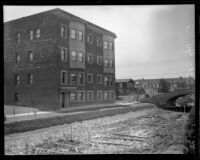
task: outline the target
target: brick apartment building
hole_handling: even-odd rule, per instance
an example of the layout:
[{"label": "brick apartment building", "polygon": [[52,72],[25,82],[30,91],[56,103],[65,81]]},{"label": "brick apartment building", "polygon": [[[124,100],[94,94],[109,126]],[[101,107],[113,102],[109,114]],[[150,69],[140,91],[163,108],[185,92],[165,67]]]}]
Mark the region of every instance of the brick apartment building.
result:
[{"label": "brick apartment building", "polygon": [[64,107],[95,103],[111,102],[115,100],[115,46],[114,42],[116,35],[109,31],[60,9],[54,9],[48,11],[21,18],[4,23],[4,103],[12,105],[33,106],[43,110],[64,108]]}]

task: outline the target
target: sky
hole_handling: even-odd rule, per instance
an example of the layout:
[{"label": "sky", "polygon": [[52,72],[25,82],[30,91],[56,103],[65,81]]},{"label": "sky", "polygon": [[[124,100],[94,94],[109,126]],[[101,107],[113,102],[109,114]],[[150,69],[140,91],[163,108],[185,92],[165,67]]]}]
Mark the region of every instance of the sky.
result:
[{"label": "sky", "polygon": [[11,5],[3,7],[4,22],[27,16],[52,9],[59,8],[113,32],[117,35],[115,42],[115,70],[117,79],[122,78],[122,79],[129,78],[135,79],[144,78],[148,79],[161,78],[187,77],[190,76],[194,77],[195,62],[194,39],[194,28],[195,22],[194,5],[138,5],[100,6],[102,5],[96,6],[9,6]]}]

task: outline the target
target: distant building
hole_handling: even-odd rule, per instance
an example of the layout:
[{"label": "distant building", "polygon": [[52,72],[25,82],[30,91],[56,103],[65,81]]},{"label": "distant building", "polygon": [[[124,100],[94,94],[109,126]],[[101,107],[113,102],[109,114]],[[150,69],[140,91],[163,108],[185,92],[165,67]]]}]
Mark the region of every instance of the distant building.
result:
[{"label": "distant building", "polygon": [[[178,89],[189,88],[193,87],[195,82],[194,79],[189,77],[190,78],[180,77],[178,78],[162,78],[168,82],[169,84],[169,91],[174,91]],[[153,96],[159,94],[160,83],[160,79],[138,79],[140,80],[135,80],[135,82],[138,81],[140,86],[146,91],[144,92],[150,96]]]},{"label": "distant building", "polygon": [[21,18],[4,23],[4,104],[17,105],[32,106],[44,109],[57,109],[66,107],[87,104],[107,102],[111,102],[115,100],[115,45],[114,41],[116,37],[114,33],[60,9],[55,9]]},{"label": "distant building", "polygon": [[116,79],[116,87],[117,91],[119,94],[120,95],[129,95],[134,89],[135,81],[134,83],[133,79]]}]

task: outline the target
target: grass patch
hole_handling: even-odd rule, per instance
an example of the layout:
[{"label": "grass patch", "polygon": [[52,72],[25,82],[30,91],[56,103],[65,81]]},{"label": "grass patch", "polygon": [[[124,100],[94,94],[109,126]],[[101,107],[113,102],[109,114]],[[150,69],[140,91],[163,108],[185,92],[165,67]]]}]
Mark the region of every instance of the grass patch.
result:
[{"label": "grass patch", "polygon": [[83,113],[76,115],[68,115],[55,117],[38,119],[31,120],[21,121],[5,124],[4,125],[4,133],[5,135],[9,134],[14,133],[24,132],[47,127],[59,125],[68,124],[75,122],[80,122],[80,121],[93,119],[120,114],[126,113],[130,111],[136,111],[145,109],[149,109],[154,108],[153,105],[147,105],[143,106],[140,106],[132,108],[133,107],[122,108],[118,108],[111,110],[96,111],[87,113]]}]

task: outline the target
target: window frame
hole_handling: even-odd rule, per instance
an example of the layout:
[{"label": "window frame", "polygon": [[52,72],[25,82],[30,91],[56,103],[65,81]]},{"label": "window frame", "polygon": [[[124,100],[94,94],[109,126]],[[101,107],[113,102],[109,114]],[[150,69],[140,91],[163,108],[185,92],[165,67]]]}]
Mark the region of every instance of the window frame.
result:
[{"label": "window frame", "polygon": [[31,30],[29,32],[29,40],[33,40],[34,38],[34,32],[35,31]]},{"label": "window frame", "polygon": [[[33,51],[29,51],[29,62],[33,62]],[[31,55],[32,55],[32,56],[31,57]]]},{"label": "window frame", "polygon": [[[109,100],[109,91],[104,91],[104,96],[103,94],[104,100]],[[107,98],[105,98],[105,94],[107,93]]]},{"label": "window frame", "polygon": [[[78,95],[77,98],[78,96],[78,101],[80,102],[85,101],[85,91],[77,91]],[[81,101],[80,97],[80,93],[83,93],[83,99]]]},{"label": "window frame", "polygon": [[[77,92],[70,92],[70,102],[76,102],[77,100]],[[72,93],[74,93],[75,96],[73,97],[76,99],[72,100],[72,95],[71,97]]]},{"label": "window frame", "polygon": [[[18,103],[20,100],[20,95],[17,91],[17,93],[14,93],[14,103]],[[16,101],[16,99],[17,99],[17,100]]]},{"label": "window frame", "polygon": [[[79,72],[78,74],[77,72],[77,84],[80,85],[84,85],[84,74],[83,72]],[[80,81],[79,75],[82,75],[82,80],[83,78],[82,82],[83,81],[81,84]]]},{"label": "window frame", "polygon": [[21,41],[21,33],[18,32],[17,35],[17,43],[19,44]]},{"label": "window frame", "polygon": [[[87,35],[87,42],[91,44],[93,43],[93,37],[91,33],[90,33],[88,34]],[[89,36],[90,38],[91,36],[91,42],[90,40]]]},{"label": "window frame", "polygon": [[[70,75],[70,85],[77,85],[77,73],[73,72],[71,72]],[[72,74],[76,75],[75,76],[75,83],[72,83]]]},{"label": "window frame", "polygon": [[[97,75],[97,83],[98,85],[102,84],[102,77],[104,76],[100,75]],[[101,83],[99,83],[98,78],[99,77],[101,77]]]},{"label": "window frame", "polygon": [[[67,39],[68,33],[68,26],[65,24],[61,24],[60,27],[60,34],[61,38],[66,39]],[[62,35],[62,26],[64,29],[64,33],[66,34]]]},{"label": "window frame", "polygon": [[[68,72],[64,70],[61,70],[61,81],[61,85],[65,85],[68,84],[68,73],[67,75]],[[63,84],[63,77],[62,79],[63,74],[62,73],[65,73],[65,82]]]},{"label": "window frame", "polygon": [[[114,68],[114,60],[112,60],[112,59],[110,60],[110,68]],[[112,63],[111,62],[112,62]],[[112,65],[111,64],[112,64]]]},{"label": "window frame", "polygon": [[[113,42],[109,42],[109,48],[112,52],[113,50]],[[111,44],[112,44],[112,45],[111,46]]]},{"label": "window frame", "polygon": [[[93,91],[87,91],[87,97],[87,101],[94,101]],[[91,99],[88,99],[89,98],[88,93],[91,93]]]},{"label": "window frame", "polygon": [[[104,67],[105,68],[109,68],[109,60],[108,59],[104,59]],[[105,63],[106,60],[107,62],[108,63]],[[105,64],[106,64],[107,64],[106,66]]]},{"label": "window frame", "polygon": [[[35,38],[38,39],[39,39],[41,35],[41,31],[39,27],[38,29],[37,27],[36,32]],[[38,33],[38,31],[39,31],[39,32]]]},{"label": "window frame", "polygon": [[[78,51],[78,62],[80,63],[84,63],[84,55],[82,51]],[[82,55],[82,61],[80,61],[80,52]]]},{"label": "window frame", "polygon": [[[108,41],[104,41],[103,44],[103,49],[106,50],[108,49]],[[105,44],[106,44],[107,45],[105,45]],[[105,47],[106,46],[106,49]]]},{"label": "window frame", "polygon": [[[72,40],[76,40],[76,33],[76,29],[74,29],[72,28],[70,32],[70,39]],[[72,35],[72,31],[75,31],[74,33],[74,37],[72,37],[73,33]]]},{"label": "window frame", "polygon": [[[67,56],[68,51],[66,47],[60,47],[60,60],[63,62],[67,62],[68,57]],[[64,59],[62,59],[62,50],[64,50]]]},{"label": "window frame", "polygon": [[[97,91],[97,101],[102,101],[103,99],[103,91]],[[99,92],[101,95],[101,99],[99,99]]]},{"label": "window frame", "polygon": [[[73,62],[77,62],[77,51],[73,51],[75,50],[71,51],[71,60]],[[75,60],[73,60],[73,57],[76,57],[75,58]],[[72,56],[74,55],[72,53],[75,53],[75,56]]]},{"label": "window frame", "polygon": [[[97,37],[96,42],[97,46],[101,46],[102,42],[101,44],[101,38],[99,37]],[[99,44],[98,42],[99,39]]]},{"label": "window frame", "polygon": [[[93,74],[89,73],[90,74],[87,74],[87,83],[93,83],[93,78]],[[92,78],[91,77],[91,82],[89,82],[89,78],[88,77],[91,76]]]},{"label": "window frame", "polygon": [[[87,62],[89,64],[93,64],[93,58],[94,60],[93,55],[94,54],[87,54]],[[88,57],[91,56],[91,62],[89,62],[89,58]]]},{"label": "window frame", "polygon": [[[83,31],[79,30],[78,31],[78,39],[79,41],[83,41],[84,37],[83,35]],[[82,33],[82,35],[79,34]],[[81,36],[81,40],[80,38]]]},{"label": "window frame", "polygon": [[[102,65],[103,59],[102,56],[97,56],[97,63],[98,65]],[[98,58],[100,61],[98,61]],[[99,58],[100,58],[100,59]],[[99,63],[100,62],[100,63]]]},{"label": "window frame", "polygon": [[19,86],[20,84],[20,75],[19,74],[15,74],[14,80],[15,78],[14,84],[15,82],[15,86]]},{"label": "window frame", "polygon": [[[108,76],[104,76],[104,86],[108,87],[109,86],[109,77]],[[108,79],[107,82],[107,86],[106,83],[105,78],[107,78]]]}]

